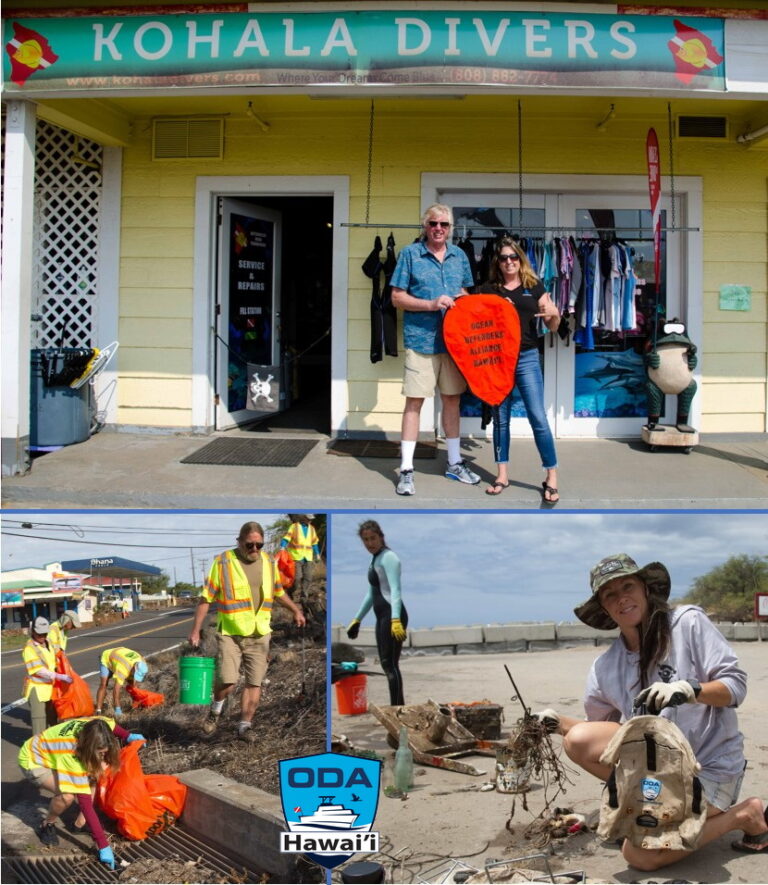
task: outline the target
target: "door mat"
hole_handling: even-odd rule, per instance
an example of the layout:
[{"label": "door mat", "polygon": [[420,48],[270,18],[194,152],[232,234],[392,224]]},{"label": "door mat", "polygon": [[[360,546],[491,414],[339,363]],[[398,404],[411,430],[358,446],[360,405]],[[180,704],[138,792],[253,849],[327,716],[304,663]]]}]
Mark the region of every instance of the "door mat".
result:
[{"label": "door mat", "polygon": [[220,438],[207,444],[202,448],[182,459],[180,463],[245,466],[294,467],[300,464],[303,459],[317,444],[318,440],[274,440],[235,438],[230,439]]},{"label": "door mat", "polygon": [[[327,451],[332,454],[356,457],[391,458],[400,458],[400,445],[399,441],[352,439],[336,439],[329,445]],[[437,444],[430,442],[419,442],[416,446],[414,458],[421,459],[432,459],[436,457],[437,449]]]}]

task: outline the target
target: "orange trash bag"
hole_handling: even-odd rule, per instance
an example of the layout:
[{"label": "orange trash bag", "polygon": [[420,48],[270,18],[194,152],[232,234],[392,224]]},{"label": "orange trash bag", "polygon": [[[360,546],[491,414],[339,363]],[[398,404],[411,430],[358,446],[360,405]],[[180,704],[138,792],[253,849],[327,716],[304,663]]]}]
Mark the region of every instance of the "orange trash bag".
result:
[{"label": "orange trash bag", "polygon": [[275,560],[279,571],[282,585],[284,589],[292,587],[295,579],[295,562],[287,550],[283,548],[279,551]]},{"label": "orange trash bag", "polygon": [[70,676],[73,681],[68,684],[58,680],[53,684],[52,702],[59,721],[93,715],[95,709],[93,700],[88,685],[73,669],[65,653],[59,649],[56,656],[57,665],[56,671]]},{"label": "orange trash bag", "polygon": [[495,294],[476,294],[457,298],[452,307],[446,311],[443,321],[443,332],[446,348],[461,372],[473,394],[491,406],[499,406],[514,387],[521,337],[520,320],[516,309],[508,300]]},{"label": "orange trash bag", "polygon": [[96,794],[99,805],[105,813],[116,821],[119,833],[127,839],[141,840],[162,831],[172,824],[180,814],[186,797],[186,788],[177,778],[167,775],[144,775],[138,755],[142,742],[136,741],[120,749],[121,766],[118,772],[107,771],[99,780]]},{"label": "orange trash bag", "polygon": [[138,707],[147,708],[164,704],[165,700],[164,694],[154,692],[144,689],[139,688],[134,685],[126,685],[126,691],[132,699],[134,706]]}]

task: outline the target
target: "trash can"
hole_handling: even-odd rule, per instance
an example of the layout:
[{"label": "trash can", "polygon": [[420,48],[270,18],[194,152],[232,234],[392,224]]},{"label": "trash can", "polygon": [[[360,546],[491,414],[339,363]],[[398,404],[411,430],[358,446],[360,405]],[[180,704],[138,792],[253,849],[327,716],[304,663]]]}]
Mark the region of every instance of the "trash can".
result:
[{"label": "trash can", "polygon": [[30,451],[49,451],[87,440],[90,434],[92,411],[90,399],[90,384],[85,384],[78,389],[71,388],[69,384],[83,374],[94,353],[91,348],[49,348],[31,350],[30,428]]}]

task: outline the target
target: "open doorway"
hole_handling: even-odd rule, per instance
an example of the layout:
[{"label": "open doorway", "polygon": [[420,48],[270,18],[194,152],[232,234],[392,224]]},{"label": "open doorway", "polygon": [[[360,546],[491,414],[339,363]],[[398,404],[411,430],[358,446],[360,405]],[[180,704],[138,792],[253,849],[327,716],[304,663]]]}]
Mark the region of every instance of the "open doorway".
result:
[{"label": "open doorway", "polygon": [[329,196],[282,196],[250,194],[236,197],[237,205],[247,204],[263,214],[271,210],[279,221],[274,230],[279,242],[275,244],[274,253],[277,265],[275,275],[274,352],[271,359],[281,367],[282,407],[279,411],[263,415],[242,410],[237,413],[237,424],[243,429],[258,433],[304,432],[328,434],[331,428],[331,342],[333,231],[333,198]]}]

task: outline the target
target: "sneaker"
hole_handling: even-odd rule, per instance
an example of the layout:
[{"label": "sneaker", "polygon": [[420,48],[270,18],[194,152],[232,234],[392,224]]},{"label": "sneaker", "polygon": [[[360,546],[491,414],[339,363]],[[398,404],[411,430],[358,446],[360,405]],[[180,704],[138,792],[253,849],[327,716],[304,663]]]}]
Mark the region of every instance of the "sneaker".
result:
[{"label": "sneaker", "polygon": [[464,460],[448,465],[445,474],[446,477],[467,484],[476,484],[480,482],[480,476],[471,471]]},{"label": "sneaker", "polygon": [[44,822],[37,827],[35,831],[42,844],[46,846],[55,846],[59,845],[59,838],[53,823],[44,823]]},{"label": "sneaker", "polygon": [[238,730],[238,739],[247,743],[255,743],[257,739],[254,729],[251,727]]},{"label": "sneaker", "polygon": [[[413,477],[413,469],[401,470],[398,483],[396,489],[397,495],[411,496],[415,494],[415,489]],[[477,480],[479,482],[479,476]]]},{"label": "sneaker", "polygon": [[213,712],[214,711],[209,711],[201,726],[201,731],[206,735],[211,735],[218,727],[220,715]]}]

